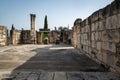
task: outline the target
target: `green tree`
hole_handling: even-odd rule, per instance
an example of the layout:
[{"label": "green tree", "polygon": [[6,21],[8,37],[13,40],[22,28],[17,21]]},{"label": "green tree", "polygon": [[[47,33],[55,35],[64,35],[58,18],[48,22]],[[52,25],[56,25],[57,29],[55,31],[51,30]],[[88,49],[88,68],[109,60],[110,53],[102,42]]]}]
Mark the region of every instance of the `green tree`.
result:
[{"label": "green tree", "polygon": [[48,28],[47,16],[46,14],[44,21],[44,29],[47,30]]},{"label": "green tree", "polygon": [[14,24],[12,24],[11,30],[15,30]]}]

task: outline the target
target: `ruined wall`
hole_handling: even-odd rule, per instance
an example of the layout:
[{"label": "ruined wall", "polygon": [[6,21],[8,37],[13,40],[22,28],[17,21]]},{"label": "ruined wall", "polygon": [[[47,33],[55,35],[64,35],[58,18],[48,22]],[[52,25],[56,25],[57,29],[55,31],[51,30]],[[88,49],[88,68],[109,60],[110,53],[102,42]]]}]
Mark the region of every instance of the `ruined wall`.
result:
[{"label": "ruined wall", "polygon": [[60,38],[61,42],[62,42],[66,44],[71,44],[69,45],[73,44],[71,42],[73,39],[73,31],[69,29],[65,29],[61,31],[60,32],[60,36],[61,40]]},{"label": "ruined wall", "polygon": [[67,43],[68,41],[68,31],[64,31],[62,32],[63,34],[62,38],[63,36],[63,43]]},{"label": "ruined wall", "polygon": [[55,43],[58,38],[58,34],[57,31],[51,31],[49,34],[49,42],[51,43]]},{"label": "ruined wall", "polygon": [[21,43],[24,44],[30,44],[31,42],[30,30],[22,30],[21,33]]},{"label": "ruined wall", "polygon": [[[54,30],[50,32],[49,35],[49,42],[52,43],[56,43],[57,40],[62,40],[60,41],[67,44],[73,44],[71,42],[73,39],[73,31],[72,30],[60,31],[55,30],[54,32]],[[60,38],[61,38],[62,39],[60,39]]]},{"label": "ruined wall", "polygon": [[72,44],[73,38],[73,30],[69,30],[68,33],[68,44],[72,45],[73,43]]},{"label": "ruined wall", "polygon": [[11,44],[15,45],[20,44],[32,44],[31,39],[31,33],[30,35],[31,31],[29,30],[11,30],[10,33],[11,40]]},{"label": "ruined wall", "polygon": [[41,32],[36,32],[37,36],[37,44],[42,44],[42,39]]},{"label": "ruined wall", "polygon": [[[106,66],[110,66],[113,69],[117,71],[120,71],[120,0],[116,0],[104,8],[99,10],[95,12],[90,16],[81,22],[79,26],[80,29],[78,29],[77,32],[80,30],[80,37],[78,36],[76,36],[80,38],[79,41],[78,42],[80,41],[78,49],[83,53],[87,55],[91,58],[97,61],[106,65]],[[75,28],[75,25],[74,26]]]},{"label": "ruined wall", "polygon": [[7,37],[8,33],[7,32],[7,28],[4,26],[0,26],[0,46],[4,46],[7,45]]},{"label": "ruined wall", "polygon": [[11,30],[10,32],[11,40],[11,44],[15,45],[23,43],[21,41],[21,30]]},{"label": "ruined wall", "polygon": [[78,50],[80,47],[80,23],[83,21],[80,19],[76,19],[74,23],[73,32],[73,46],[77,48]]}]

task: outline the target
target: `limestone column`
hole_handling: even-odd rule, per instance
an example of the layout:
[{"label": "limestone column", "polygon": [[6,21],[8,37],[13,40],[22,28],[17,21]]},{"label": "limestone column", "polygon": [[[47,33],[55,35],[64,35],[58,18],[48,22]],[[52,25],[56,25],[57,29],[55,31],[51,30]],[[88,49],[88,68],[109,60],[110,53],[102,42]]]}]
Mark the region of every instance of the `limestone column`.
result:
[{"label": "limestone column", "polygon": [[30,14],[30,16],[31,20],[30,18],[31,24],[31,29],[30,33],[31,37],[31,42],[32,44],[36,44],[36,35],[35,24],[36,14]]}]

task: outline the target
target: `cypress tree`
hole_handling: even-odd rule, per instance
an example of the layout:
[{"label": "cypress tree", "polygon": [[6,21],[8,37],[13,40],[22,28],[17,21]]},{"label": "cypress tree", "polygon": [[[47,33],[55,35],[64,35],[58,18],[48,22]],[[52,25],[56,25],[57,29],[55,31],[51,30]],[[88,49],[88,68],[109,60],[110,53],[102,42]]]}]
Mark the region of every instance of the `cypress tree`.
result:
[{"label": "cypress tree", "polygon": [[48,28],[47,16],[46,14],[44,21],[44,29],[47,30]]},{"label": "cypress tree", "polygon": [[15,30],[14,25],[13,23],[11,29],[11,30]]}]

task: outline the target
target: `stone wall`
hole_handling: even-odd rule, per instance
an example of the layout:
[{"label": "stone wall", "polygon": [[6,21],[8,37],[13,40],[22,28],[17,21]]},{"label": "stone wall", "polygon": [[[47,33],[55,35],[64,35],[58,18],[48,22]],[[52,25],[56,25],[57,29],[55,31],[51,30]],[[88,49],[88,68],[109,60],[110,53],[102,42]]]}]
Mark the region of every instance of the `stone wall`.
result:
[{"label": "stone wall", "polygon": [[58,31],[54,30],[56,31],[51,31],[49,34],[49,41],[51,44],[55,43],[58,38]]},{"label": "stone wall", "polygon": [[57,30],[50,31],[49,36],[49,42],[52,43],[56,43],[57,40],[66,44],[73,44],[71,43],[73,39],[73,31],[68,29],[68,30],[57,31]]},{"label": "stone wall", "polygon": [[30,44],[31,42],[30,30],[22,30],[21,33],[21,43],[24,44]]},{"label": "stone wall", "polygon": [[7,45],[7,37],[8,33],[7,32],[7,28],[4,26],[0,26],[0,46],[4,46]]},{"label": "stone wall", "polygon": [[[74,34],[76,34],[77,35],[73,35],[75,39],[75,42],[74,46],[78,46],[76,45],[79,44],[79,47],[77,47],[81,52],[87,55],[94,60],[95,60],[103,64],[107,67],[109,67],[108,66],[117,71],[120,71],[120,0],[116,0],[104,8],[99,10],[95,12],[90,16],[81,22],[80,23],[78,27],[77,25],[78,30],[77,28],[76,33],[74,29]],[[76,28],[76,23],[75,25],[74,23],[74,28]],[[79,38],[78,40],[75,38]],[[80,43],[75,43],[77,42],[79,42]],[[80,34],[79,32],[80,30]],[[78,35],[79,33],[79,37]]]},{"label": "stone wall", "polygon": [[68,44],[72,45],[73,43],[72,44],[73,38],[73,30],[69,30],[68,33]]},{"label": "stone wall", "polygon": [[42,39],[41,32],[36,32],[37,38],[37,44],[42,44]]},{"label": "stone wall", "polygon": [[59,32],[62,34],[60,34],[60,38],[61,42],[65,43],[66,44],[70,44],[71,46],[72,42],[71,42],[73,39],[73,31],[69,29],[65,29]]},{"label": "stone wall", "polygon": [[72,43],[74,47],[78,48],[79,50],[80,46],[79,43],[80,45],[80,23],[83,21],[80,19],[76,19],[74,23],[73,32],[73,41],[72,42],[74,43]]},{"label": "stone wall", "polygon": [[10,32],[11,40],[11,44],[15,45],[23,43],[21,41],[21,30],[11,30]]}]

